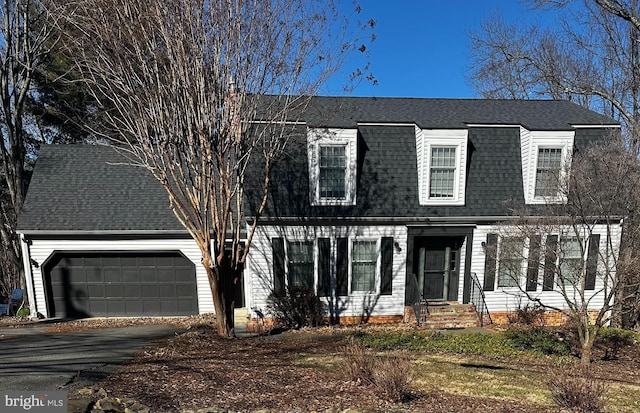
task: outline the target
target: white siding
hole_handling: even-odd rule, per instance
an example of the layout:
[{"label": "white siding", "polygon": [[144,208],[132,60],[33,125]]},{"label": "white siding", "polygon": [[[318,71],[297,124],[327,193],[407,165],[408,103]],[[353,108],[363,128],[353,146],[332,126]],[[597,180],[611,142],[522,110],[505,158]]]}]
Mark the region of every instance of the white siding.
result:
[{"label": "white siding", "polygon": [[532,167],[531,164],[531,132],[523,127],[520,127],[521,153],[521,165],[522,169],[523,187],[525,197],[529,197],[529,184],[531,177],[530,178],[531,173],[530,172]]},{"label": "white siding", "polygon": [[[349,297],[329,298],[323,298],[328,306],[337,307],[340,316],[364,316],[368,308],[370,316],[400,315],[404,313],[407,238],[407,230],[405,226],[351,226],[347,227],[319,226],[295,226],[286,227],[264,226],[258,228],[254,237],[245,268],[245,286],[251,291],[247,294],[248,304],[252,317],[257,317],[261,314],[268,316],[266,310],[267,298],[273,287],[273,264],[271,244],[271,238],[280,237],[290,240],[313,240],[324,237],[334,239],[338,237],[348,237],[351,241],[355,239],[372,240],[378,240],[382,237],[393,237],[395,243],[399,244],[393,250],[393,267],[392,295],[380,295],[376,293],[352,293]],[[378,262],[378,272],[377,283],[379,292],[380,280],[379,273],[380,263]],[[316,267],[315,272],[316,282],[318,272]],[[332,268],[336,263],[332,261]]]},{"label": "white siding", "polygon": [[424,169],[426,164],[425,159],[425,147],[424,136],[422,130],[415,124],[416,147],[417,163],[418,185],[418,189],[419,201],[422,205],[425,201],[425,193],[424,188],[428,185],[425,181],[427,175]]},{"label": "white siding", "polygon": [[38,268],[32,267],[37,311],[48,317],[45,296],[44,278],[42,271],[42,265],[55,252],[94,252],[109,251],[128,252],[143,251],[147,252],[162,251],[179,251],[195,264],[199,313],[206,313],[214,312],[212,296],[206,272],[201,263],[201,257],[200,250],[192,239],[171,239],[161,240],[134,239],[126,240],[34,240],[30,247],[31,259],[39,264]]},{"label": "white siding", "polygon": [[[489,312],[502,312],[518,310],[519,306],[524,306],[529,302],[524,293],[517,288],[501,288],[495,287],[495,291],[484,291]],[[504,232],[506,227],[494,226],[478,226],[474,234],[473,241],[473,250],[471,264],[471,271],[476,273],[482,286],[484,282],[485,253],[481,243],[486,242],[487,234],[494,233],[499,235]],[[566,303],[562,295],[557,289],[552,291],[543,291],[539,284],[536,292],[529,292],[532,297],[540,299],[544,304],[558,308],[566,308]],[[589,306],[590,310],[602,308],[604,296],[602,292],[604,281],[603,277],[597,276],[595,289],[591,292],[587,289],[586,294],[592,293],[593,297]],[[593,229],[593,234],[600,235],[600,255],[604,254],[607,232],[606,225],[598,225]],[[611,227],[613,251],[618,255],[621,233],[621,228],[618,224]],[[598,262],[599,274],[601,274],[605,263],[599,258]],[[538,277],[538,283],[542,283],[543,271],[541,268]],[[525,286],[524,274],[520,285]],[[543,235],[542,245],[545,245],[545,239]]]}]

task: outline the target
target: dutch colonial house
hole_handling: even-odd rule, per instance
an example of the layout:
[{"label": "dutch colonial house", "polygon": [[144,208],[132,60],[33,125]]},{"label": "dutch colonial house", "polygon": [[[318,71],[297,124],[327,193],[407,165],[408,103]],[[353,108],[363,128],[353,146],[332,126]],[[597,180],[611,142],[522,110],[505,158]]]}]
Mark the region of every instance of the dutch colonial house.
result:
[{"label": "dutch colonial house", "polygon": [[[552,273],[535,264],[550,259],[545,254],[533,256],[531,245],[569,246],[577,240],[558,231],[519,241],[520,258],[499,256],[511,240],[501,231],[513,221],[513,209],[524,208],[543,213],[545,205],[567,201],[548,177],[570,172],[571,154],[608,138],[620,125],[611,119],[566,101],[315,97],[296,123],[301,139],[293,139],[273,172],[269,204],[259,223],[237,292],[236,305],[247,309],[251,324],[268,317],[267,298],[271,291],[291,286],[312,288],[327,306],[328,315],[343,322],[403,320],[405,308],[417,302],[475,304],[498,320],[526,303],[522,290],[543,302],[563,307]],[[144,169],[127,166],[119,153],[106,146],[43,146],[19,223],[27,274],[27,285],[33,311],[48,317],[83,316],[182,315],[213,312],[212,298],[198,248],[172,214],[163,188]],[[617,254],[621,232],[620,224],[608,232],[604,225],[593,229],[579,255],[569,257],[586,269],[587,289],[597,294],[604,282],[592,273],[609,237],[607,254]],[[507,277],[506,262],[522,269]],[[247,200],[249,212],[256,202],[249,193]],[[603,303],[596,298],[590,303],[596,308]]]}]

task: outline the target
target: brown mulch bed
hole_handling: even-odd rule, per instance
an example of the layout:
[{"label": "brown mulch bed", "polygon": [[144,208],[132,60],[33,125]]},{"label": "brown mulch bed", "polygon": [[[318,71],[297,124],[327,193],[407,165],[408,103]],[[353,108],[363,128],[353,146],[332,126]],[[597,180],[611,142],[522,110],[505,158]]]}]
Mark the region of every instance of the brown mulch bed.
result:
[{"label": "brown mulch bed", "polygon": [[[377,388],[349,381],[339,359],[342,335],[288,334],[279,336],[236,339],[220,339],[212,329],[201,328],[167,340],[161,347],[141,353],[133,362],[98,385],[114,396],[134,399],[156,411],[161,411],[212,407],[225,408],[235,411],[252,411],[260,409],[271,411],[319,411],[352,409],[369,412],[386,411],[467,412],[547,412],[554,411],[508,401],[476,398],[443,393],[423,394],[412,393],[404,403],[396,404],[387,401]],[[335,360],[327,364],[326,360]]]},{"label": "brown mulch bed", "polygon": [[73,320],[43,320],[31,319],[23,317],[10,317],[4,316],[0,317],[0,327],[7,328],[22,328],[40,325],[46,326],[46,331],[50,333],[57,333],[76,332],[97,329],[125,327],[139,325],[162,324],[169,324],[181,328],[187,329],[195,327],[199,325],[207,325],[212,324],[215,320],[215,316],[211,314],[198,315],[185,317],[126,317],[92,318]]}]

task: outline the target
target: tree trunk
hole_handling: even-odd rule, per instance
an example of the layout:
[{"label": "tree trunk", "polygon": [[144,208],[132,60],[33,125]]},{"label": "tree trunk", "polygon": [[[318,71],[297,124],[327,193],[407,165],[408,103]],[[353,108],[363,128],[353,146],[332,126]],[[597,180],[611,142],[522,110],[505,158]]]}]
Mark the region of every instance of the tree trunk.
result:
[{"label": "tree trunk", "polygon": [[588,322],[580,325],[581,333],[580,331],[581,357],[581,365],[586,367],[590,365],[591,361],[592,352],[593,346],[599,330],[596,326],[590,326]]},{"label": "tree trunk", "polygon": [[233,275],[232,266],[223,264],[218,266],[208,265],[209,260],[203,258],[203,263],[206,269],[212,294],[217,324],[217,332],[219,336],[230,338],[235,337],[234,326],[234,313],[233,308],[234,304]]}]

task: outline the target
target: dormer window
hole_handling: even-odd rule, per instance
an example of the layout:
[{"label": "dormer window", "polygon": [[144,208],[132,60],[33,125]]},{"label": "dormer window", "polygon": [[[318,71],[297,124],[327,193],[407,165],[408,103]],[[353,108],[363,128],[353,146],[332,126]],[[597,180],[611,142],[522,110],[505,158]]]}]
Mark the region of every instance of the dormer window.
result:
[{"label": "dormer window", "polygon": [[325,200],[344,200],[346,196],[347,162],[346,151],[347,145],[333,146],[324,146],[320,145],[320,152],[319,179],[319,187],[320,199]]},{"label": "dormer window", "polygon": [[432,146],[431,149],[429,195],[429,199],[454,199],[456,168],[456,147],[446,147]]},{"label": "dormer window", "polygon": [[566,195],[561,190],[561,184],[570,168],[575,132],[571,131],[530,131],[521,126],[520,132],[523,186],[526,204],[554,204],[566,202]]},{"label": "dormer window", "polygon": [[308,130],[308,150],[310,185],[310,196],[311,204],[315,206],[330,205],[354,205],[356,200],[356,165],[357,143],[357,129],[339,129],[317,128]]},{"label": "dormer window", "polygon": [[545,147],[539,147],[538,151],[536,172],[535,185],[535,198],[554,198],[558,197],[560,186],[560,182],[562,166],[562,147],[551,148]]},{"label": "dormer window", "polygon": [[419,196],[421,205],[465,205],[466,168],[468,130],[429,130],[416,128],[416,138]]}]

